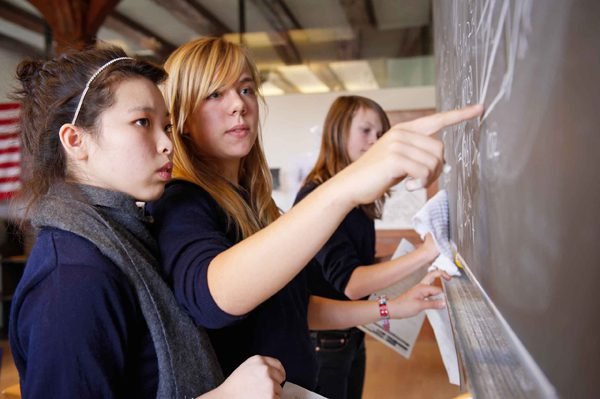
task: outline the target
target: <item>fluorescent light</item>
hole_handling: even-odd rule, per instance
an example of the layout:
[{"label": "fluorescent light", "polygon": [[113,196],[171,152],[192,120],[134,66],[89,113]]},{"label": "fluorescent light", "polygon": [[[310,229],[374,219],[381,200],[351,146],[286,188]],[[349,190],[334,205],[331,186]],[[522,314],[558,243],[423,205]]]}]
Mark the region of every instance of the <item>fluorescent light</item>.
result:
[{"label": "fluorescent light", "polygon": [[360,60],[354,61],[331,62],[329,65],[335,73],[344,84],[345,88],[350,91],[371,90],[378,89],[379,86],[368,62],[369,61]]},{"label": "fluorescent light", "polygon": [[[270,35],[265,32],[251,32],[243,34],[244,44],[248,47],[252,48],[259,47],[271,47],[275,45],[282,44],[283,40],[277,35]],[[224,39],[234,43],[239,44],[239,40],[240,36],[239,33],[229,33],[223,35]]]},{"label": "fluorescent light", "polygon": [[329,92],[329,87],[322,82],[310,69],[307,65],[292,65],[290,66],[281,66],[276,69],[285,77],[285,79],[292,84],[302,93],[318,93]]},{"label": "fluorescent light", "polygon": [[345,41],[354,40],[355,38],[354,30],[350,28],[330,28],[318,29],[315,28],[311,29],[306,29],[292,30],[288,31],[291,38],[294,43],[304,43],[308,44],[321,43]]}]

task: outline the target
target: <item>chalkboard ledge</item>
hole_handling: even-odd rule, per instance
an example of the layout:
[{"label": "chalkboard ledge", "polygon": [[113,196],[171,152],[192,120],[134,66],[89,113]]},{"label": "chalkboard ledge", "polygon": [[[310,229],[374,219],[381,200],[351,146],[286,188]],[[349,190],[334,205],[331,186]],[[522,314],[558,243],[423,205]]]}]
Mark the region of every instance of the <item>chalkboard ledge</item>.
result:
[{"label": "chalkboard ledge", "polygon": [[461,277],[456,277],[444,283],[444,289],[447,297],[448,309],[452,326],[460,364],[461,376],[461,389],[470,391],[475,398],[558,398],[557,393],[488,297],[482,289],[463,258],[458,256],[465,272]]}]

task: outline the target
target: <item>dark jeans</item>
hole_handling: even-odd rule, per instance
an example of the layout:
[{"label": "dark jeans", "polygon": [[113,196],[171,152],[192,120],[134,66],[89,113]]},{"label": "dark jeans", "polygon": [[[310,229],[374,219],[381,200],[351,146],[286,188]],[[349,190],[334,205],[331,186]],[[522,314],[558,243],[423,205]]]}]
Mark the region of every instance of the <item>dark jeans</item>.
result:
[{"label": "dark jeans", "polygon": [[313,332],[311,334],[319,366],[317,392],[329,399],[361,399],[365,373],[365,365],[366,361],[364,341],[364,333],[356,328],[346,330],[340,330]]}]

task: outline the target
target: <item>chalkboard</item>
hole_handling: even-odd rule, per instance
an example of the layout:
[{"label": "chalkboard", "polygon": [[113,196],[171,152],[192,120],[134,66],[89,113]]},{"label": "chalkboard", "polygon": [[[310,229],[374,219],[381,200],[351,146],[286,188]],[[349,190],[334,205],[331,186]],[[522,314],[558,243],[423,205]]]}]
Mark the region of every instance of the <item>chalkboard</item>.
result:
[{"label": "chalkboard", "polygon": [[[456,337],[471,333],[471,346],[464,346],[462,355],[472,360],[487,356],[499,363],[505,361],[493,352],[476,353],[477,339],[496,334],[487,330],[488,317],[497,318],[526,360],[524,364],[539,369],[550,385],[527,395],[527,381],[522,382],[523,390],[503,397],[529,397],[600,398],[600,300],[597,295],[600,278],[600,2],[596,0],[436,0],[434,4],[434,19],[438,109],[447,110],[474,103],[483,103],[486,108],[483,118],[446,130],[443,135],[446,146],[446,160],[453,170],[442,178],[441,185],[449,191],[452,239],[467,266],[473,285],[490,304],[493,311],[480,319],[472,307],[455,326]],[[456,302],[468,302],[469,290],[455,291]],[[478,380],[478,375],[466,375],[467,380]],[[481,397],[498,396],[490,392]]]}]

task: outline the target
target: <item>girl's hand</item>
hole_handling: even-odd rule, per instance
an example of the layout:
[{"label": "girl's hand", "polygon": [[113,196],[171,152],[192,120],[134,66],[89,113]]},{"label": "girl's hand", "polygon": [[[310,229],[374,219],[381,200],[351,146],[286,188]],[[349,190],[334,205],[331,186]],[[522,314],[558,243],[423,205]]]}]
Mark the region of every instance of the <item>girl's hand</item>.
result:
[{"label": "girl's hand", "polygon": [[451,278],[448,274],[442,271],[437,270],[427,274],[421,282],[404,293],[390,301],[388,304],[391,318],[398,319],[410,317],[414,316],[426,309],[440,309],[444,308],[446,304],[444,299],[434,299],[433,297],[442,293],[442,288],[431,285],[436,278],[442,277],[447,280]]},{"label": "girl's hand", "polygon": [[216,394],[215,396],[207,395],[207,398],[230,398],[234,399],[239,398],[250,399],[269,398],[280,398],[282,393],[282,384],[285,379],[285,371],[279,360],[270,357],[254,355],[244,362],[216,389],[208,394]]},{"label": "girl's hand", "polygon": [[381,197],[386,190],[408,176],[417,180],[425,187],[435,180],[442,171],[443,163],[443,143],[432,135],[444,128],[470,119],[481,114],[483,108],[480,104],[461,109],[432,115],[395,125],[376,142],[366,153],[335,176],[345,193],[349,195],[356,205],[370,203]]},{"label": "girl's hand", "polygon": [[443,278],[447,281],[451,279],[452,278],[447,272],[440,270],[434,270],[432,271],[427,273],[427,275],[421,280],[420,284],[431,285],[432,285],[434,281],[438,278]]}]

